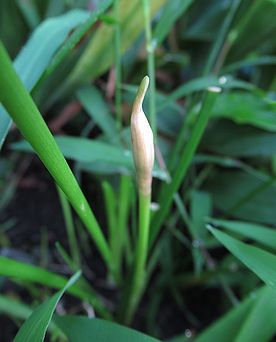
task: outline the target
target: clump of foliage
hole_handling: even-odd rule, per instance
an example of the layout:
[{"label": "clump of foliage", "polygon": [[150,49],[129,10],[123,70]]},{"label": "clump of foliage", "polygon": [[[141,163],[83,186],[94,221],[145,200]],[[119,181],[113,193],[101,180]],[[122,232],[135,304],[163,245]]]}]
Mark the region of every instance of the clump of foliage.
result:
[{"label": "clump of foliage", "polygon": [[[221,341],[269,341],[276,333],[275,309],[276,305],[275,159],[276,147],[275,73],[276,55],[276,4],[275,0],[252,1],[246,0],[169,0],[35,1],[5,1],[0,2],[0,146],[3,157],[0,163],[0,215],[0,268],[2,293],[0,297],[0,311],[19,325],[14,341],[44,341],[47,330],[51,340],[66,341],[157,341],[161,339],[178,342],[191,339],[198,342]],[[65,225],[60,227],[54,251],[47,247],[48,232],[35,232],[42,238],[41,258],[34,264],[24,261],[19,246],[14,247],[10,232],[17,232],[17,222],[5,216],[5,212],[14,201],[20,179],[34,159],[35,154],[41,160],[55,184]],[[42,258],[51,253],[71,276],[69,280],[54,269],[53,263]],[[78,303],[54,313],[59,306],[63,295]],[[211,305],[203,302],[209,292],[215,295]],[[10,256],[2,253],[6,247],[13,251]],[[47,299],[41,290],[42,286],[47,289]],[[52,297],[50,289],[59,289]]]}]

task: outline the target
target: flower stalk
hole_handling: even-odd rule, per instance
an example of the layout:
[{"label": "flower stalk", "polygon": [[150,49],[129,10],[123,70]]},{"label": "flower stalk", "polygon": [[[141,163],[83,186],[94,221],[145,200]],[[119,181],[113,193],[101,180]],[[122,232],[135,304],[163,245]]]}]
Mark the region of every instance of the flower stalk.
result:
[{"label": "flower stalk", "polygon": [[149,234],[150,216],[151,191],[152,181],[152,171],[154,163],[154,151],[153,134],[150,126],[142,108],[142,104],[149,84],[149,78],[146,76],[142,81],[137,93],[133,106],[131,118],[131,131],[133,155],[135,164],[137,184],[139,197],[139,217],[138,234],[134,261],[133,272],[127,303],[124,320],[125,323],[130,323],[132,319],[143,292],[145,281],[145,269],[147,259]]}]

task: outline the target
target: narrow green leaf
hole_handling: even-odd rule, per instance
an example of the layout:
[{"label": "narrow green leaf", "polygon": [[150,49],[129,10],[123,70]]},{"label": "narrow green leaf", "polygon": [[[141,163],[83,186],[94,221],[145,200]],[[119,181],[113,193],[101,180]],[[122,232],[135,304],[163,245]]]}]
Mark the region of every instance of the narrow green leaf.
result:
[{"label": "narrow green leaf", "polygon": [[230,89],[234,88],[248,90],[252,91],[256,89],[256,87],[249,83],[235,79],[231,76],[224,76],[218,77],[211,75],[210,76],[206,76],[193,79],[180,86],[175,90],[163,99],[163,101],[160,101],[158,105],[158,110],[162,109],[168,105],[180,99],[181,98],[193,93],[204,90],[209,87],[213,87],[217,86],[226,89]]},{"label": "narrow green leaf", "polygon": [[65,334],[71,342],[86,342],[97,341],[101,342],[105,341],[112,342],[126,341],[130,342],[161,342],[154,338],[148,336],[139,332],[123,326],[117,324],[102,320],[98,319],[91,319],[86,317],[76,316],[71,316],[55,316],[54,321],[57,325]]},{"label": "narrow green leaf", "polygon": [[[114,37],[114,28],[109,24],[103,23],[92,38],[78,62],[66,81],[69,85],[73,84],[77,84],[87,80],[95,79],[99,75],[106,71],[110,66],[114,64],[114,54],[110,53],[109,47],[112,46]],[[120,9],[121,17],[120,15],[121,32],[121,53],[125,52],[128,47],[132,44],[142,31],[144,26],[142,7],[140,5],[140,0],[120,0]],[[156,0],[151,2],[151,17],[153,18],[157,12],[164,4],[166,0]]]},{"label": "narrow green leaf", "polygon": [[[211,342],[215,341],[226,342],[233,342],[238,333],[242,326],[244,321],[248,315],[251,311],[254,305],[260,297],[264,290],[262,289],[251,295],[250,295],[244,300],[236,307],[231,310],[205,330],[197,337],[195,338],[195,342]],[[181,342],[181,339],[172,342]]]},{"label": "narrow green leaf", "polygon": [[162,42],[168,34],[175,22],[189,7],[192,4],[193,0],[169,0],[163,10],[161,17],[160,17],[156,26],[153,33],[153,40],[156,40],[157,44],[161,44]]},{"label": "narrow green leaf", "polygon": [[45,339],[46,332],[58,303],[64,293],[69,287],[73,285],[80,276],[81,272],[79,271],[69,279],[69,280],[62,290],[58,292],[48,300],[38,307],[24,323],[15,337],[14,342],[41,342]]},{"label": "narrow green leaf", "polygon": [[[71,159],[80,163],[80,168],[85,171],[99,173],[114,173],[118,172],[132,174],[134,171],[134,167],[132,154],[130,150],[114,145],[97,140],[92,140],[85,138],[63,136],[61,137],[55,137],[56,142],[61,151],[66,158]],[[33,152],[32,146],[25,141],[21,141],[11,145],[13,149],[18,151]],[[153,176],[160,179],[167,179],[167,174],[155,165],[153,172]]]},{"label": "narrow green leaf", "polygon": [[[4,257],[0,256],[0,275],[3,276],[12,278],[36,283],[56,289],[60,289],[64,287],[67,281],[64,277],[39,267]],[[84,291],[82,287],[78,283],[69,288],[68,292],[77,297],[81,299],[89,301],[94,306],[95,310],[106,317],[104,307],[99,296],[93,292]]]},{"label": "narrow green leaf", "polygon": [[276,331],[276,317],[275,313],[276,307],[276,290],[265,286],[261,293],[258,297],[254,306],[244,323],[235,339],[235,342],[244,342],[248,341],[253,342],[266,342],[271,340]]},{"label": "narrow green leaf", "polygon": [[32,309],[28,306],[20,302],[10,298],[6,296],[0,295],[0,313],[3,313],[7,315],[21,319],[26,319],[31,315],[32,311]]},{"label": "narrow green leaf", "polygon": [[201,109],[198,115],[197,121],[192,129],[190,138],[183,152],[179,161],[175,172],[172,176],[172,181],[165,185],[164,191],[162,197],[160,201],[160,208],[153,217],[151,224],[151,229],[150,244],[152,244],[157,236],[160,230],[162,224],[172,204],[174,196],[183,180],[187,172],[204,131],[207,125],[209,118],[210,112],[214,104],[220,90],[219,88],[210,88],[207,92],[205,97],[203,101]]},{"label": "narrow green leaf", "polygon": [[65,43],[57,53],[52,60],[51,65],[47,68],[46,72],[46,76],[52,73],[55,68],[60,64],[70,51],[74,48],[81,38],[89,29],[105,12],[112,4],[113,0],[101,0],[101,2],[97,5],[96,9],[92,11],[89,15],[88,19],[77,28],[70,36]]},{"label": "narrow green leaf", "polygon": [[0,100],[15,122],[22,133],[32,146],[58,185],[63,191],[90,233],[107,266],[112,267],[110,251],[107,242],[95,217],[75,178],[40,113],[30,95],[17,75],[5,50],[4,46],[0,43],[0,76]]},{"label": "narrow green leaf", "polygon": [[77,92],[77,97],[89,115],[110,139],[114,139],[118,134],[115,121],[111,115],[111,113],[100,91],[96,87],[92,86],[86,86],[81,88]]},{"label": "narrow green leaf", "polygon": [[[14,62],[14,67],[28,91],[32,90],[52,60],[53,57],[57,50],[66,39],[71,30],[81,23],[85,21],[89,16],[88,12],[80,10],[74,10],[58,17],[48,19],[41,23],[33,33],[27,43],[16,58]],[[4,108],[0,105],[0,150],[4,141],[11,123],[11,120]]]},{"label": "narrow green leaf", "polygon": [[244,243],[216,229],[209,227],[210,230],[217,239],[235,256],[241,261],[250,269],[262,280],[267,284],[275,289],[276,289],[276,271],[275,267],[276,261],[276,256],[261,249]]},{"label": "narrow green leaf", "polygon": [[238,124],[249,124],[253,126],[261,128],[272,132],[276,132],[276,118],[275,114],[276,108],[276,103],[270,103],[262,98],[264,97],[254,95],[250,93],[236,91],[229,93],[222,94],[222,95],[217,102],[216,107],[212,111],[212,116],[221,118],[227,118],[234,121]]},{"label": "narrow green leaf", "polygon": [[247,222],[235,221],[222,220],[216,219],[210,219],[209,222],[213,225],[225,228],[230,231],[238,234],[246,238],[252,239],[257,242],[261,243],[263,245],[276,250],[276,233],[275,229]]}]

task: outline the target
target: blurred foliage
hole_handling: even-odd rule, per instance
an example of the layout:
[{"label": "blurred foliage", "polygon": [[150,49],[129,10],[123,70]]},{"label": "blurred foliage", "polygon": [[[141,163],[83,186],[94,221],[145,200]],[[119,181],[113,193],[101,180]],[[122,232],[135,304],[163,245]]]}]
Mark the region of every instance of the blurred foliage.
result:
[{"label": "blurred foliage", "polygon": [[[157,338],[167,338],[181,334],[170,341],[179,342],[192,338],[196,341],[269,341],[276,332],[274,315],[275,307],[275,249],[270,241],[275,240],[276,157],[276,0],[182,0],[151,0],[153,47],[155,56],[157,125],[157,157],[153,187],[154,216],[158,215],[158,205],[162,205],[167,182],[179,173],[180,161],[197,121],[205,91],[208,87],[219,86],[222,91],[210,113],[208,125],[184,178],[175,192],[169,194],[173,201],[168,214],[160,224],[160,233],[151,248],[147,272],[149,282],[134,324],[138,328]],[[147,72],[147,61],[142,0],[120,0],[119,22],[109,1],[105,2],[109,8],[93,18],[87,12],[104,5],[101,0],[46,0],[2,0],[0,4],[0,37],[16,64],[25,56],[21,66],[17,70],[56,137],[57,142],[65,157],[71,160],[75,175],[94,204],[105,232],[115,225],[125,223],[129,235],[123,243],[123,274],[131,263],[137,217],[135,188],[122,180],[126,176],[130,184],[134,182],[129,127],[130,107],[139,82]],[[9,247],[9,256],[16,258],[23,247],[14,243],[14,237],[21,229],[16,217],[10,217],[7,209],[17,195],[19,181],[29,172],[33,162],[24,163],[32,150],[12,128],[1,151],[0,172],[0,255]],[[90,303],[103,318],[108,311],[117,320],[116,304],[120,301],[120,295],[104,271],[100,261],[94,262],[95,254],[79,220],[74,217],[82,261],[83,277],[70,293]],[[33,279],[26,283],[28,267],[18,260],[23,271],[19,277],[16,268],[9,273],[4,258],[0,271],[3,276],[0,285],[6,297],[0,302],[0,309],[15,320],[25,318],[26,314],[16,316],[13,309],[9,311],[8,291],[25,301],[18,287],[9,289],[8,275],[17,281],[28,295],[27,300],[31,307],[45,296],[38,290],[36,269],[32,268]],[[121,31],[120,47],[122,74],[121,84],[123,129],[119,130],[116,122],[115,95],[116,82],[114,78],[115,58],[114,33],[119,24]],[[58,261],[69,272],[75,271],[66,240],[65,229],[61,227],[63,239]],[[55,266],[56,250],[48,249],[47,242],[42,245],[43,253],[51,256],[46,264],[52,277],[57,277]],[[31,260],[41,261],[36,248],[30,244],[26,247]],[[62,288],[66,279],[58,277],[59,286],[54,286],[55,281],[48,280],[47,286]],[[0,140],[5,139],[6,123],[0,119]],[[102,198],[101,184],[112,204],[109,208]],[[32,233],[44,238],[37,224],[33,222]],[[45,31],[41,30],[43,23],[53,17],[57,17]],[[145,112],[149,113],[149,95],[145,102]],[[32,40],[39,31],[41,35],[35,45]],[[27,44],[29,49],[29,56],[21,49]],[[106,212],[114,218],[114,223],[105,217]],[[29,66],[29,77],[23,76]],[[88,278],[93,288],[87,289]],[[262,287],[260,279],[267,284]],[[95,292],[100,299],[95,301]]]}]

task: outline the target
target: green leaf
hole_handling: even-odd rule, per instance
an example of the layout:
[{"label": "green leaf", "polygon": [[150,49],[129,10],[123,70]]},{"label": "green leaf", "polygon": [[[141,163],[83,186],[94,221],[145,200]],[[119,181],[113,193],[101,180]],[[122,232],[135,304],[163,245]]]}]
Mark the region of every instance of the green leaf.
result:
[{"label": "green leaf", "polygon": [[276,132],[276,115],[275,117],[276,104],[270,103],[266,101],[262,97],[249,93],[235,91],[235,92],[228,93],[222,94],[222,95],[217,102],[216,107],[212,111],[212,115],[216,117],[221,117],[230,119],[239,124],[249,124],[272,132]]},{"label": "green leaf", "polygon": [[243,342],[247,341],[254,342],[266,342],[271,340],[276,331],[276,317],[275,313],[276,307],[276,293],[275,289],[265,287],[262,291],[257,300],[253,308],[246,319],[236,338],[235,337],[235,342]]},{"label": "green leaf", "polygon": [[161,44],[162,42],[168,34],[175,22],[188,8],[191,4],[192,4],[193,0],[171,0],[169,1],[168,1],[163,11],[153,32],[153,40],[156,40],[157,44]]},{"label": "green leaf", "polygon": [[223,155],[234,157],[249,157],[270,156],[276,154],[276,137],[275,133],[265,132],[265,131],[248,126],[237,126],[231,122],[223,121],[224,122],[219,122],[211,128],[208,135],[205,136],[202,146],[204,146],[210,151]]},{"label": "green leaf", "polygon": [[[32,90],[44,72],[51,62],[54,55],[58,49],[67,38],[71,30],[88,18],[89,14],[88,12],[80,10],[73,10],[59,17],[47,19],[41,24],[37,28],[33,33],[31,37],[14,61],[14,67],[28,91]],[[0,149],[4,141],[11,123],[11,120],[4,108],[0,105]]]},{"label": "green leaf", "polygon": [[68,337],[71,342],[102,342],[106,341],[111,342],[127,341],[136,342],[161,342],[154,338],[148,336],[137,331],[131,329],[111,322],[98,319],[91,319],[86,317],[76,316],[71,316],[55,316],[54,321],[57,325],[64,333]]},{"label": "green leaf", "polygon": [[160,203],[160,209],[156,212],[151,221],[150,240],[150,244],[152,244],[157,236],[161,228],[163,222],[166,217],[173,202],[174,197],[184,178],[187,172],[200,141],[208,122],[211,109],[215,103],[217,97],[220,90],[219,88],[210,88],[206,93],[200,110],[198,114],[197,120],[192,128],[189,140],[185,147],[184,151],[181,152],[181,156],[174,174],[172,175],[172,179],[170,183],[164,184],[164,190],[161,194]]},{"label": "green leaf", "polygon": [[226,228],[228,231],[236,233],[241,236],[247,238],[252,239],[257,242],[258,242],[267,247],[274,249],[276,249],[276,233],[275,229],[271,228],[267,228],[267,227],[246,222],[212,219],[212,218],[207,220],[213,225],[220,227]]},{"label": "green leaf", "polygon": [[38,342],[42,342],[45,338],[46,332],[58,303],[64,293],[69,287],[73,285],[80,276],[81,272],[80,271],[71,277],[63,289],[58,292],[48,300],[38,307],[24,323],[15,337],[14,342],[32,342],[34,341]]},{"label": "green leaf", "polygon": [[246,90],[251,90],[251,91],[256,89],[252,84],[234,79],[232,76],[225,76],[217,77],[212,75],[210,76],[206,76],[193,79],[180,86],[175,90],[165,97],[163,101],[158,104],[158,110],[160,110],[169,104],[178,100],[181,98],[198,91],[206,90],[209,87],[215,87],[217,86],[226,89],[238,88]]},{"label": "green leaf", "polygon": [[[0,275],[3,276],[36,283],[53,288],[59,289],[64,287],[66,283],[66,279],[64,277],[39,267],[4,257],[0,255]],[[103,309],[103,305],[100,298],[96,293],[97,292],[86,291],[78,284],[76,284],[69,288],[68,292],[77,297],[84,300],[91,302],[95,309],[101,314],[105,315],[105,310]]]},{"label": "green leaf", "polygon": [[[109,163],[122,168],[133,169],[133,164],[132,155],[131,151],[104,142],[92,140],[85,138],[59,136],[61,137],[55,137],[55,139],[64,156],[69,159],[80,162],[85,163],[89,163],[104,162]],[[33,152],[32,147],[26,141],[22,141],[17,143],[12,144],[12,148],[18,151]]]},{"label": "green leaf", "polygon": [[210,192],[213,198],[214,206],[231,216],[239,219],[267,224],[275,224],[275,205],[276,189],[273,178],[259,172],[255,172],[255,175],[240,171],[234,171],[221,171],[218,173],[213,174],[204,187],[204,190]]},{"label": "green leaf", "polygon": [[276,261],[276,256],[259,248],[244,243],[216,229],[209,227],[209,229],[216,238],[236,257],[241,261],[250,269],[262,280],[267,284],[275,289],[276,289],[276,271],[275,267]]},{"label": "green leaf", "polygon": [[0,295],[0,313],[3,314],[3,313],[7,315],[21,319],[26,319],[31,315],[32,311],[32,309],[28,306],[6,296]]},{"label": "green leaf", "polygon": [[[56,142],[65,157],[71,159],[80,163],[80,168],[88,172],[97,173],[103,173],[107,174],[120,172],[133,174],[134,168],[132,153],[130,150],[97,140],[91,140],[86,138],[72,137],[66,136],[68,137],[61,136],[63,137],[55,137]],[[11,145],[13,149],[18,151],[33,152],[32,147],[25,140]],[[160,179],[166,179],[167,175],[155,165],[153,176]]]},{"label": "green leaf", "polygon": [[[228,312],[221,318],[214,323],[200,334],[199,336],[195,338],[194,342],[214,342],[212,341],[229,342],[236,341],[235,339],[237,335],[242,327],[244,322],[248,316],[252,311],[255,305],[261,297],[267,287],[263,287],[263,288],[257,291],[250,295],[245,299],[236,307],[232,309]],[[171,341],[174,342],[181,342],[181,338]]]},{"label": "green leaf", "polygon": [[77,97],[89,115],[110,139],[114,139],[118,134],[115,121],[111,114],[111,113],[100,91],[96,87],[92,86],[86,86],[81,88],[77,92]]},{"label": "green leaf", "polygon": [[[81,83],[88,80],[94,79],[98,76],[106,71],[110,66],[114,64],[114,54],[110,53],[110,46],[112,46],[114,37],[114,28],[109,24],[102,23],[95,33],[79,60],[66,81],[69,85]],[[144,26],[144,22],[143,11],[140,0],[120,0],[120,7],[121,45],[121,53],[124,53],[131,45],[143,30]],[[166,0],[156,0],[150,2],[151,10],[151,17],[153,18],[157,12],[164,4]]]},{"label": "green leaf", "polygon": [[46,76],[52,73],[54,69],[58,66],[67,55],[76,45],[82,37],[89,29],[103,14],[113,2],[113,0],[103,0],[97,5],[96,9],[89,13],[89,17],[83,24],[79,25],[73,33],[69,37],[61,48],[54,57],[52,61],[50,66],[46,69]]},{"label": "green leaf", "polygon": [[0,100],[13,119],[24,136],[32,146],[58,185],[67,197],[79,216],[86,228],[89,232],[108,267],[112,267],[110,250],[107,242],[99,224],[76,180],[71,170],[54,139],[32,98],[17,75],[5,50],[4,46],[0,43]]}]

